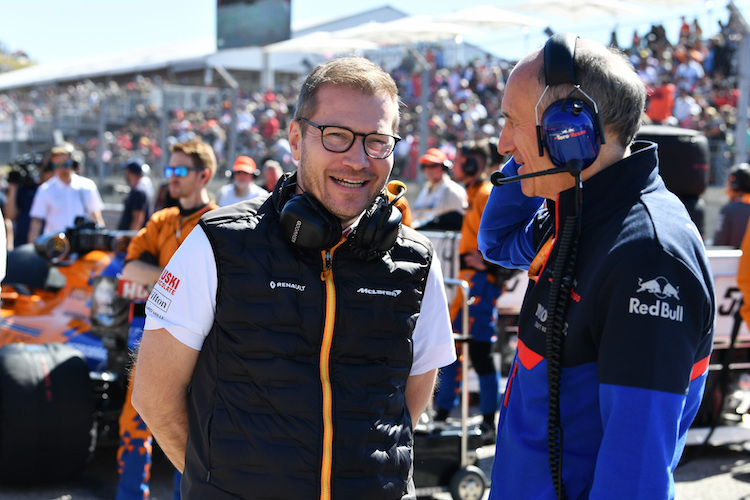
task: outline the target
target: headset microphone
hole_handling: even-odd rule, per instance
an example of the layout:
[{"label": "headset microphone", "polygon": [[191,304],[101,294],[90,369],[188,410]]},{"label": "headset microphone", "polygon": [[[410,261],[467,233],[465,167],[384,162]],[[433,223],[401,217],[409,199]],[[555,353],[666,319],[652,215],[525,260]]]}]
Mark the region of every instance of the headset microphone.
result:
[{"label": "headset microphone", "polygon": [[524,179],[567,172],[574,176],[578,173],[580,173],[583,167],[583,161],[576,159],[567,161],[564,167],[525,174],[512,176],[506,176],[499,170],[492,173],[490,179],[492,184],[496,186],[501,186],[510,183],[519,181]]}]

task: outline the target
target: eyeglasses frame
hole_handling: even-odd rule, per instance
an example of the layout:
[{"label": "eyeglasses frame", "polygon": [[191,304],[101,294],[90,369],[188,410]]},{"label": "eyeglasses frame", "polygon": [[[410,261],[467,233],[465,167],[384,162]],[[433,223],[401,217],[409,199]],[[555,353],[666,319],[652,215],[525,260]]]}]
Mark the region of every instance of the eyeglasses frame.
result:
[{"label": "eyeglasses frame", "polygon": [[[394,153],[396,145],[402,138],[399,136],[380,132],[362,133],[355,132],[346,127],[338,125],[319,125],[305,118],[299,117],[296,121],[302,121],[320,130],[321,134],[321,144],[327,151],[335,153],[345,153],[350,149],[356,140],[357,135],[358,136],[362,137],[363,147],[365,154],[372,159],[386,159]],[[323,141],[324,131],[327,128],[337,128],[345,130],[353,134],[352,140],[348,147],[342,151],[334,151],[325,146]],[[391,150],[387,155],[381,158],[371,155],[365,146],[366,138],[372,135],[383,135],[393,138],[395,141]]]}]

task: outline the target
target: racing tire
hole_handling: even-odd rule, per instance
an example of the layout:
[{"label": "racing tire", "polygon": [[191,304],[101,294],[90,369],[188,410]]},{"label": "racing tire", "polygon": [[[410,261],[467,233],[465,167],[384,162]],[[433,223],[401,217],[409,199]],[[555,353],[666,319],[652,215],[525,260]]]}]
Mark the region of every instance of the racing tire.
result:
[{"label": "racing tire", "polygon": [[487,478],[483,471],[477,466],[470,465],[459,470],[451,479],[449,488],[453,500],[482,500],[487,486]]},{"label": "racing tire", "polygon": [[86,466],[95,446],[94,417],[94,401],[88,366],[82,353],[73,347],[57,343],[39,345],[16,343],[0,347],[0,483],[8,484],[45,483],[67,480],[77,476]]},{"label": "racing tire", "polygon": [[690,129],[660,125],[643,125],[636,135],[636,139],[652,141],[658,144],[659,172],[664,181],[667,188],[679,197],[698,197],[706,190],[709,179],[709,167],[710,161],[708,139],[702,132]]}]

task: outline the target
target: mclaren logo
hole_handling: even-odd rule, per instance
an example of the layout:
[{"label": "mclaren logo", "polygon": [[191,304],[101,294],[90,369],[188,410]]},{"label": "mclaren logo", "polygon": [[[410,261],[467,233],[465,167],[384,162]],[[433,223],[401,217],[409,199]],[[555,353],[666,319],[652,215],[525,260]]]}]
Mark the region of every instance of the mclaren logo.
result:
[{"label": "mclaren logo", "polygon": [[293,283],[278,281],[270,281],[269,285],[271,289],[282,288],[288,288],[303,292],[305,291],[306,285],[304,285]]},{"label": "mclaren logo", "polygon": [[373,289],[362,287],[357,290],[357,293],[369,295],[384,295],[394,297],[398,297],[402,291],[400,290],[383,290]]},{"label": "mclaren logo", "polygon": [[673,321],[682,322],[684,317],[684,307],[681,305],[673,305],[666,299],[680,301],[679,292],[679,287],[674,287],[663,275],[646,281],[641,278],[638,279],[638,287],[635,292],[641,294],[645,293],[655,296],[657,300],[654,302],[643,300],[638,297],[629,297],[628,313],[642,315],[648,315],[654,317],[659,317]]}]

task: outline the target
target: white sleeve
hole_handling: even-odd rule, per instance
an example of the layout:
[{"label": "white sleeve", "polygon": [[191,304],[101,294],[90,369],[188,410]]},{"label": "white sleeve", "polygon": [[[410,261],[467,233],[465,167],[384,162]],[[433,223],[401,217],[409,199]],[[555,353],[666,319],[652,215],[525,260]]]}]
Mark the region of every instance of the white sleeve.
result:
[{"label": "white sleeve", "polygon": [[31,218],[46,219],[47,215],[47,202],[46,204],[47,197],[46,195],[48,187],[45,187],[44,184],[39,186],[34,195],[32,202],[29,215]]},{"label": "white sleeve", "polygon": [[164,328],[175,338],[189,347],[200,350],[213,324],[216,307],[216,297],[218,282],[213,250],[201,226],[196,226],[180,246],[164,269],[160,278],[154,286],[146,305],[147,316],[144,329],[152,330]]},{"label": "white sleeve", "polygon": [[101,197],[96,184],[92,181],[90,188],[90,193],[88,200],[88,210],[91,212],[99,211],[99,212],[103,211],[104,207],[103,201]]},{"label": "white sleeve", "polygon": [[413,362],[410,375],[419,375],[434,369],[449,365],[456,360],[456,350],[441,267],[438,257],[434,254],[429,272],[423,300],[413,335]]}]

